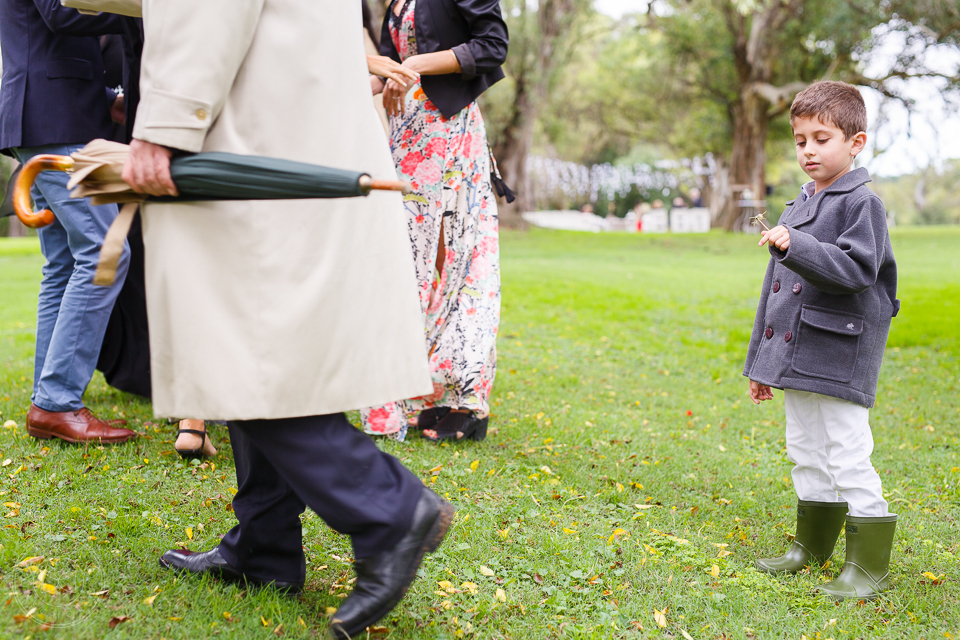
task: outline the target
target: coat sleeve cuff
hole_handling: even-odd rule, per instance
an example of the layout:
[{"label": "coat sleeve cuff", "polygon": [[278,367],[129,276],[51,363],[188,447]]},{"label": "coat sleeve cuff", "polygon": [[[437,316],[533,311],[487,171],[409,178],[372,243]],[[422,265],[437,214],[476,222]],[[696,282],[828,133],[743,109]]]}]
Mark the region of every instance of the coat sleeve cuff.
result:
[{"label": "coat sleeve cuff", "polygon": [[200,152],[213,120],[212,105],[205,101],[180,95],[157,89],[150,89],[142,96],[138,108],[133,137],[148,142],[190,152]]},{"label": "coat sleeve cuff", "polygon": [[475,59],[469,47],[468,43],[464,43],[451,48],[457,58],[461,68],[461,73],[464,80],[472,80],[477,76]]}]

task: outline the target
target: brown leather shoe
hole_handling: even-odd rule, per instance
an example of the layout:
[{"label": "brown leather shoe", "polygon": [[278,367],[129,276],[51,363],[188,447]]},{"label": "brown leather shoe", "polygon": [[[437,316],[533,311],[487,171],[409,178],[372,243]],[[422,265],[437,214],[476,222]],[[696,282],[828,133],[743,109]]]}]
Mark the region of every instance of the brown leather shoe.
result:
[{"label": "brown leather shoe", "polygon": [[132,430],[113,427],[108,423],[97,418],[90,410],[85,407],[75,411],[65,412],[52,412],[46,411],[32,404],[26,419],[27,431],[31,436],[42,439],[59,438],[70,443],[95,442],[105,444],[125,442],[136,435]]}]

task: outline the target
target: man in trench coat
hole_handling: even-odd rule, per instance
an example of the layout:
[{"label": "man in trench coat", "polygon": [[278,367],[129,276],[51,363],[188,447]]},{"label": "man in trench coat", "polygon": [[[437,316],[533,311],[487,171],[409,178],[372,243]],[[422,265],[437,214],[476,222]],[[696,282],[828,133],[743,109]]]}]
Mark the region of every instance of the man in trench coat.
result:
[{"label": "man in trench coat", "polygon": [[[299,514],[309,505],[335,530],[352,535],[357,579],[354,590],[334,616],[332,630],[337,637],[355,636],[396,606],[413,579],[424,554],[436,548],[450,524],[454,509],[346,420],[343,411],[432,392],[413,265],[399,194],[379,193],[359,199],[147,204],[142,211],[154,409],[157,415],[228,420],[239,486],[233,505],[239,522],[214,550],[202,553],[169,551],[160,559],[163,566],[193,573],[209,573],[298,591],[304,583],[305,569]],[[141,98],[124,178],[138,191],[157,195],[173,193],[168,162],[173,152],[219,151],[270,156],[368,172],[377,179],[397,177],[370,95],[359,2],[325,0],[143,0],[145,39],[141,70]],[[99,8],[134,5],[134,0],[110,0]],[[98,0],[65,1],[97,10]]]}]

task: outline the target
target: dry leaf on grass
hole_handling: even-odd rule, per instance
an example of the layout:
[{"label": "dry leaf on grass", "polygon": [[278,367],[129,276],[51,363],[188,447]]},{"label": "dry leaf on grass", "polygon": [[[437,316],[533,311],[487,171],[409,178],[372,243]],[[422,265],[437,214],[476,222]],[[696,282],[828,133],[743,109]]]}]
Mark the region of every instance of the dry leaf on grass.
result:
[{"label": "dry leaf on grass", "polygon": [[108,621],[108,628],[113,629],[120,624],[131,620],[131,618],[125,615],[113,617]]},{"label": "dry leaf on grass", "polygon": [[654,618],[658,626],[665,629],[667,623],[666,620],[667,607],[663,610],[654,610]]}]

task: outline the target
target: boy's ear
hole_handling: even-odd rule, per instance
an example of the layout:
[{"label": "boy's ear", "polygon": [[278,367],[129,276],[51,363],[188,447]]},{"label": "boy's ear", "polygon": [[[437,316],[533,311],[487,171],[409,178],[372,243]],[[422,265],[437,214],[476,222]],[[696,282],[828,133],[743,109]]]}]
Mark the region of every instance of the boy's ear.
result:
[{"label": "boy's ear", "polygon": [[854,135],[852,139],[853,141],[853,145],[851,151],[852,157],[858,155],[865,147],[867,139],[867,134],[861,131]]}]

